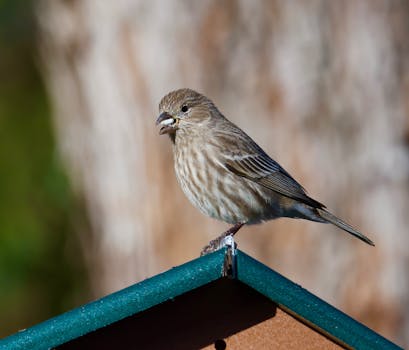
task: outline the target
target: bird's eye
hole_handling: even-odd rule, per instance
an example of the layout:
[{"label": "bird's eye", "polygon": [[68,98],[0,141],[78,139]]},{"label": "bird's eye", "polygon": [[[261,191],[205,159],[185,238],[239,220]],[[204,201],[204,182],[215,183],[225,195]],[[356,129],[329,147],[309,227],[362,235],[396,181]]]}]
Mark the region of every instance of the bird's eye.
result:
[{"label": "bird's eye", "polygon": [[189,106],[184,105],[181,107],[181,110],[183,113],[187,112],[189,108],[187,107]]}]

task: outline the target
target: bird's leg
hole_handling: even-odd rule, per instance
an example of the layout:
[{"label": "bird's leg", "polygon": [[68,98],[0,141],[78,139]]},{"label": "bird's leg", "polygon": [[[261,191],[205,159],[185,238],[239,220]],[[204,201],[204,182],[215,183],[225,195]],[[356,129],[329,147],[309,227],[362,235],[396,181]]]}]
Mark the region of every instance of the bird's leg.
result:
[{"label": "bird's leg", "polygon": [[219,249],[223,246],[223,242],[226,236],[234,236],[237,232],[237,231],[245,224],[240,222],[236,224],[223,233],[218,237],[215,239],[210,241],[202,250],[200,255],[202,256],[213,252]]}]

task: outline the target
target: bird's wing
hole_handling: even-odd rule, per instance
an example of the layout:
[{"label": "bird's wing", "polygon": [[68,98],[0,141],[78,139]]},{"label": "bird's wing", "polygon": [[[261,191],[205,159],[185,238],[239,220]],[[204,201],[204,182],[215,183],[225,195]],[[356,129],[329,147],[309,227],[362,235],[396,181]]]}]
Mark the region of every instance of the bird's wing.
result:
[{"label": "bird's wing", "polygon": [[239,176],[241,176],[253,181],[269,189],[287,197],[294,199],[316,208],[325,208],[324,205],[306,195],[305,191],[301,185],[286,171],[276,162],[264,153],[257,153],[257,154],[241,156],[236,156],[231,159],[225,161],[225,165],[228,170]]}]

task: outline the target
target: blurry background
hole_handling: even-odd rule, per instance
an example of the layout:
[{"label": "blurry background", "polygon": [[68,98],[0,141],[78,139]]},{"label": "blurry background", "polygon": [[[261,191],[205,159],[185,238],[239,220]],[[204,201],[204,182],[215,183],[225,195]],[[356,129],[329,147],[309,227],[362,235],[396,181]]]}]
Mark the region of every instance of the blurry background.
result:
[{"label": "blurry background", "polygon": [[248,133],[306,187],[310,194],[376,241],[374,249],[333,227],[310,222],[285,219],[242,229],[236,238],[241,249],[402,346],[409,346],[409,71],[409,4],[405,1],[244,1],[138,1],[56,0],[28,1],[0,0],[0,310],[0,337],[197,257],[202,247],[228,226],[202,216],[183,195],[174,177],[170,141],[159,135],[155,123],[159,99],[173,88],[190,87],[208,95],[225,115]]}]

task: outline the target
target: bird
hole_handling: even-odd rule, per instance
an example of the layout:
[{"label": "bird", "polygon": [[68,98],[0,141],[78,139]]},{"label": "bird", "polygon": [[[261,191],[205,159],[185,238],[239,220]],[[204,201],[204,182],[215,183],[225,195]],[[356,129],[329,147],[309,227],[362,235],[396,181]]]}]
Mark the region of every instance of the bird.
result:
[{"label": "bird", "polygon": [[230,228],[203,248],[201,256],[221,248],[225,237],[234,235],[242,226],[256,224],[282,217],[297,218],[323,223],[330,223],[347,232],[368,244],[374,246],[373,242],[363,234],[327,210],[325,205],[310,197],[302,186],[277,162],[268,155],[256,142],[241,129],[225,117],[208,97],[189,88],[182,88],[170,92],[163,97],[159,104],[159,115],[156,121],[160,135],[168,135],[172,143],[175,175],[180,186],[189,201],[204,214],[232,225]]}]

